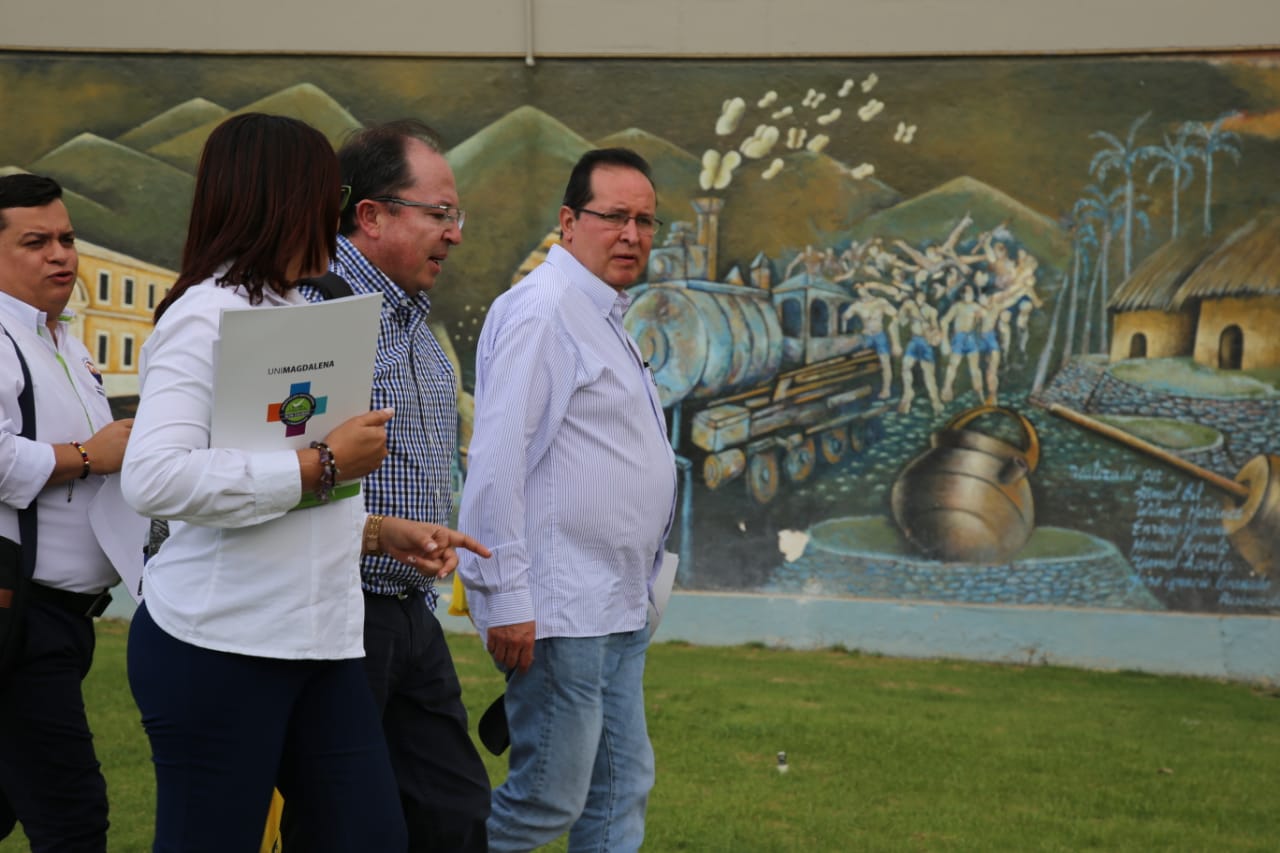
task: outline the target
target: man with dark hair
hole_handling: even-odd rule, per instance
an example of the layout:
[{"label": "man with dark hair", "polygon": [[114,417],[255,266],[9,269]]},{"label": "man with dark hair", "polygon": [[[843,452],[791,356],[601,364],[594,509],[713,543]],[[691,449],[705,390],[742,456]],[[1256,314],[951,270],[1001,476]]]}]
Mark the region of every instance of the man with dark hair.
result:
[{"label": "man with dark hair", "polygon": [[483,327],[476,354],[475,420],[459,527],[485,539],[493,557],[459,563],[471,613],[496,663],[510,674],[505,703],[511,746],[509,777],[494,793],[489,827],[490,851],[530,851],[569,831],[569,850],[635,851],[642,845],[647,797],[654,781],[654,760],[644,718],[643,671],[648,642],[647,613],[675,506],[675,466],[658,391],[637,346],[622,325],[630,288],[644,273],[656,229],[656,194],[645,161],[629,149],[602,149],[586,153],[572,170],[560,212],[561,242],[525,280],[493,301]]},{"label": "man with dark hair", "polygon": [[[119,471],[132,420],[113,421],[97,365],[69,328],[66,306],[76,286],[78,259],[75,237],[59,186],[53,179],[22,173],[0,178],[0,355],[0,559],[19,561],[20,549],[35,560],[25,620],[25,641],[10,672],[0,675],[0,838],[6,837],[20,820],[33,851],[105,851],[109,811],[105,781],[96,758],[80,685],[91,666],[95,640],[93,618],[106,608],[117,574],[90,528],[87,509],[108,475]],[[35,508],[34,541],[23,541],[21,514]],[[33,431],[23,414],[23,396],[32,394]]]},{"label": "man with dark hair", "polygon": [[[369,513],[401,516],[448,526],[452,517],[453,467],[457,446],[457,376],[445,352],[428,327],[429,295],[451,249],[461,243],[464,220],[453,175],[435,133],[419,121],[401,120],[355,133],[338,152],[344,183],[352,188],[341,218],[337,252],[331,267],[357,294],[380,293],[383,297],[371,406],[396,410],[387,430],[388,455],[380,468],[364,479],[363,492]],[[387,556],[364,556],[361,569],[365,603],[365,666],[382,718],[410,834],[411,851],[485,851],[490,794],[487,772],[470,738],[460,685],[442,629],[433,612],[439,598],[431,579]],[[293,831],[286,820],[285,848]]]}]

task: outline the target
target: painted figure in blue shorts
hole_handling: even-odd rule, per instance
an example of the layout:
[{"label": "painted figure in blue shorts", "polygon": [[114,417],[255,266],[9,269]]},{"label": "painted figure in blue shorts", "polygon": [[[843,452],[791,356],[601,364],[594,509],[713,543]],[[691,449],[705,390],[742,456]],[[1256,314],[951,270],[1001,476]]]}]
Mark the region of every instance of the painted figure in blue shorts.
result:
[{"label": "painted figure in blue shorts", "polygon": [[[878,399],[887,399],[890,395],[892,372],[891,353],[895,358],[902,354],[896,323],[892,322],[897,317],[898,311],[888,299],[874,294],[867,284],[855,285],[857,299],[841,314],[841,324],[847,331],[854,317],[860,320],[862,334],[867,345],[876,352],[881,368],[882,386]],[[886,318],[890,321],[886,327]]]},{"label": "painted figure in blue shorts", "polygon": [[935,348],[942,340],[937,309],[927,301],[927,293],[923,288],[916,291],[912,300],[904,304],[899,311],[898,322],[910,328],[911,336],[902,358],[902,372],[903,393],[898,409],[900,413],[908,413],[914,397],[914,370],[918,363],[935,414],[941,413],[944,404],[940,400],[936,377]]},{"label": "painted figure in blue shorts", "polygon": [[[973,388],[979,400],[984,399],[982,375],[980,369],[977,329],[984,308],[977,302],[976,289],[970,284],[961,290],[961,300],[953,304],[943,316],[940,322],[943,352],[949,356],[941,397],[942,402],[950,402],[954,397],[954,384],[961,361],[966,360]],[[951,337],[947,337],[949,329]]]}]

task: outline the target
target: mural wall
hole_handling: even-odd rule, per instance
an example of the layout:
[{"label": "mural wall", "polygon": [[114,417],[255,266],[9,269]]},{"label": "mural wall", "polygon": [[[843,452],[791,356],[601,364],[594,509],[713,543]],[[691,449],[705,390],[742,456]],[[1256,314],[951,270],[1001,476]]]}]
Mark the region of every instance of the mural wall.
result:
[{"label": "mural wall", "polygon": [[[681,588],[904,600],[1274,615],[1280,613],[1280,392],[1280,55],[1262,54],[863,60],[560,60],[527,67],[516,60],[79,54],[0,52],[0,168],[50,173],[64,184],[75,227],[97,254],[83,258],[78,303],[86,339],[127,408],[144,307],[171,282],[180,256],[194,171],[205,136],[229,113],[253,110],[295,115],[338,142],[355,126],[408,115],[426,120],[445,136],[467,218],[465,237],[432,295],[434,321],[470,387],[475,340],[488,303],[537,261],[553,241],[560,194],[572,163],[591,146],[629,145],[653,163],[663,227],[626,322],[648,359],[668,410],[683,483],[677,535]],[[464,398],[461,461],[464,466],[469,407]]]}]

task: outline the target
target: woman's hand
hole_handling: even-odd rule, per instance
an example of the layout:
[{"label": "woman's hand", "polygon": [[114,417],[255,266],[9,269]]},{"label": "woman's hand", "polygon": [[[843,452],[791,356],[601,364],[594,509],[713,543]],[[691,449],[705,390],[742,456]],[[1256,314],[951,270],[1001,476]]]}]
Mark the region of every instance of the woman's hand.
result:
[{"label": "woman's hand", "polygon": [[386,517],[382,523],[378,543],[381,550],[394,558],[411,566],[427,577],[444,578],[454,571],[458,563],[457,548],[464,548],[485,558],[492,556],[487,548],[466,534],[438,525],[395,517]]},{"label": "woman's hand", "polygon": [[339,471],[339,480],[346,481],[361,479],[379,466],[387,454],[386,425],[394,413],[392,409],[387,408],[358,415],[342,423],[327,435],[324,441],[329,447]]}]

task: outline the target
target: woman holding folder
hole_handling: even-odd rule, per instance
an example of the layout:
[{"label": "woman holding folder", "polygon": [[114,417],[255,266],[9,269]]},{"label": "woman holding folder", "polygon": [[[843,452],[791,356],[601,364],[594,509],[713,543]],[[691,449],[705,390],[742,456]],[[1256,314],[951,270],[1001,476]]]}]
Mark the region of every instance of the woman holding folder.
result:
[{"label": "woman holding folder", "polygon": [[[408,844],[389,758],[362,664],[363,607],[357,559],[362,552],[384,551],[428,574],[446,575],[456,566],[456,547],[489,554],[471,538],[437,525],[365,514],[361,500],[333,499],[335,479],[356,480],[377,467],[386,453],[385,424],[394,413],[376,410],[351,418],[307,449],[259,451],[210,446],[215,351],[221,310],[305,305],[294,285],[327,269],[341,206],[339,166],[326,137],[301,121],[249,113],[226,120],[209,136],[200,162],[180,277],[156,310],[156,328],[141,352],[140,402],[122,473],[124,497],[141,514],[171,520],[171,536],[144,569],[142,602],[131,624],[128,653],[129,680],[152,746],[157,778],[156,851],[257,850],[274,785],[278,785],[310,836],[307,851],[401,850]],[[315,506],[296,508],[307,493],[320,500]]]}]

